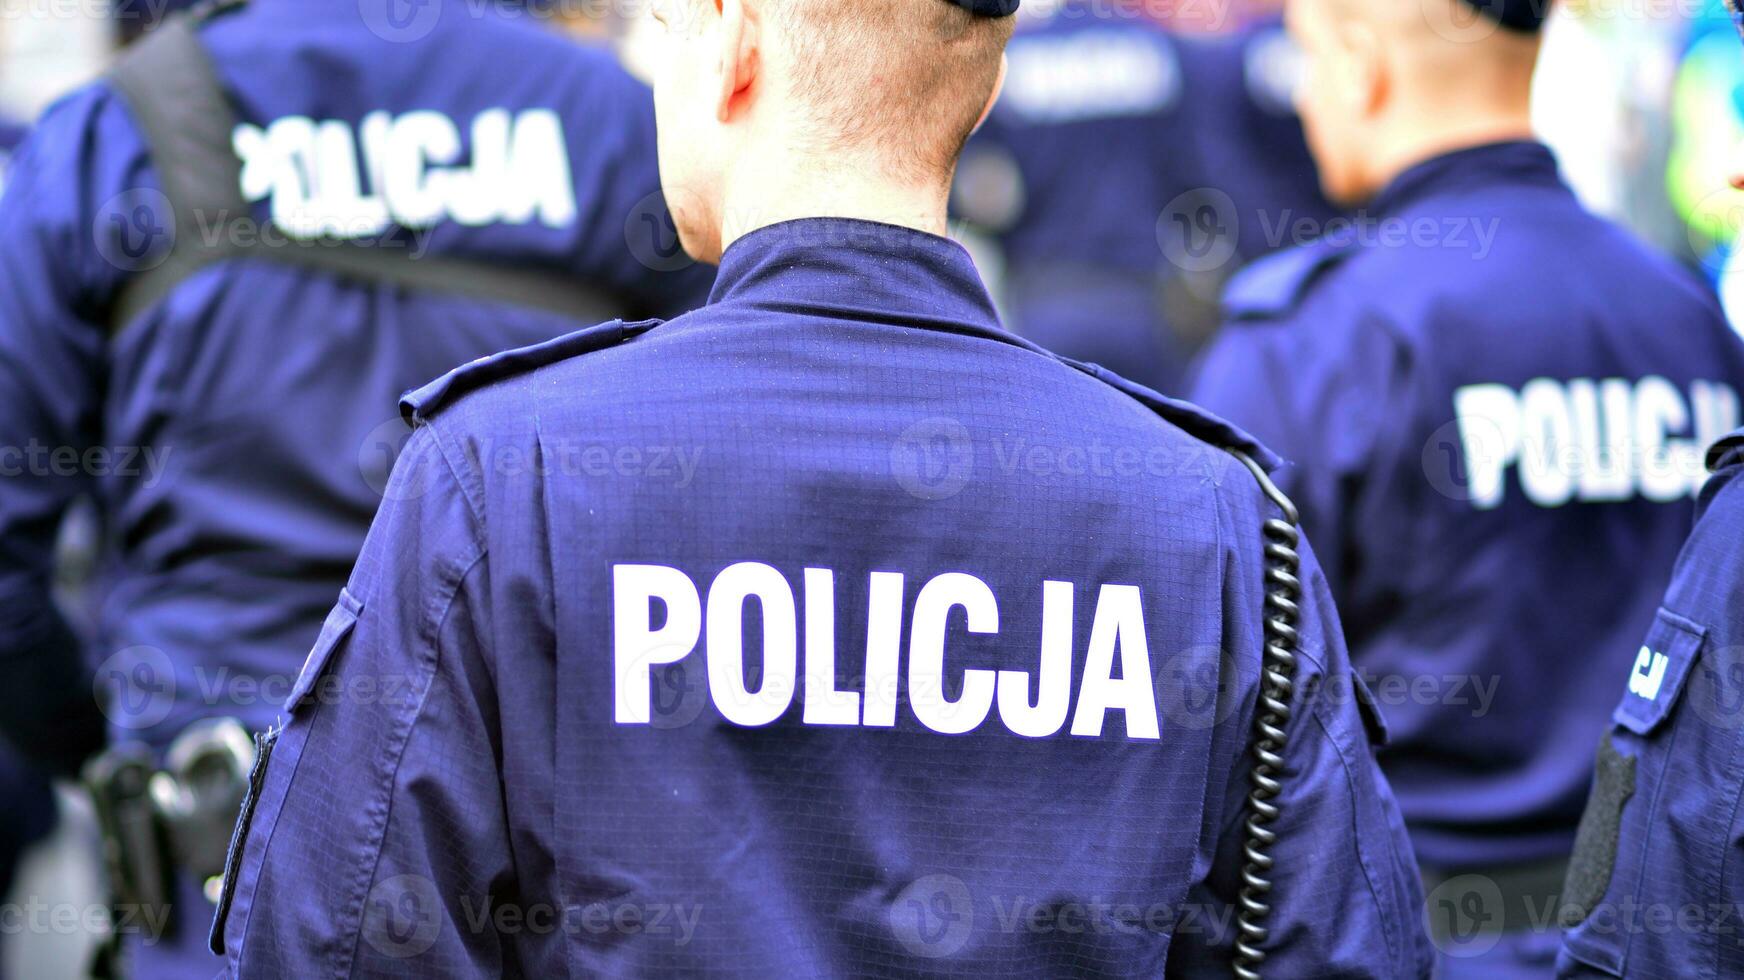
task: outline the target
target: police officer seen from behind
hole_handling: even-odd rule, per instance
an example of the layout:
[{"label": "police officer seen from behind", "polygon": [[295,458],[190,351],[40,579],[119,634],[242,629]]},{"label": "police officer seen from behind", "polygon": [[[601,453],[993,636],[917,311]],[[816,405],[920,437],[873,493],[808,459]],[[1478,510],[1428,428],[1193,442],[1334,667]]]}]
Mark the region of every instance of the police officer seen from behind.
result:
[{"label": "police officer seen from behind", "polygon": [[[1636,977],[1653,980],[1693,976],[1744,976],[1744,888],[1735,869],[1744,837],[1744,770],[1739,769],[1744,741],[1744,481],[1744,429],[1724,439],[1710,454],[1714,473],[1700,495],[1697,527],[1678,559],[1669,591],[1624,678],[1608,730],[1599,744],[1593,789],[1581,823],[1561,911],[1567,931],[1557,973],[1562,978]],[[1728,5],[1744,35],[1744,11]],[[1744,176],[1734,176],[1733,186],[1744,190]]]},{"label": "police officer seen from behind", "polygon": [[1744,355],[1708,291],[1662,256],[1581,208],[1528,128],[1528,95],[1544,9],[1533,0],[1463,6],[1456,0],[1292,0],[1286,16],[1309,61],[1301,111],[1329,194],[1362,207],[1358,223],[1248,268],[1227,291],[1228,327],[1201,367],[1195,397],[1264,436],[1292,461],[1281,477],[1320,547],[1356,662],[1386,711],[1393,738],[1382,758],[1413,834],[1445,976],[1548,976],[1558,943],[1554,911],[1592,771],[1592,741],[1605,727],[1688,527],[1708,445],[1738,425]]},{"label": "police officer seen from behind", "polygon": [[[279,719],[296,674],[356,556],[405,432],[394,401],[417,383],[505,346],[536,343],[621,311],[683,310],[703,299],[707,274],[664,271],[687,263],[626,232],[661,226],[651,95],[604,50],[583,48],[525,16],[458,0],[418,5],[410,20],[357,0],[257,0],[167,24],[136,44],[112,75],[53,107],[17,160],[0,214],[0,598],[0,731],[54,771],[75,775],[104,738],[92,686],[104,692],[114,746],[84,769],[107,833],[121,935],[137,938],[130,963],[102,964],[141,977],[212,975],[208,936],[228,835],[247,780],[252,738]],[[100,500],[108,544],[95,681],[72,634],[49,600],[53,534],[70,501],[88,492]],[[414,695],[383,689],[381,702]]]},{"label": "police officer seen from behind", "polygon": [[[1379,722],[1357,695],[1323,577],[1244,458],[1271,459],[1245,436],[1205,414],[1029,346],[1002,329],[966,251],[944,237],[946,200],[960,147],[997,93],[1013,1],[877,0],[663,0],[656,89],[664,178],[687,250],[721,267],[710,306],[672,321],[614,322],[466,367],[407,397],[416,428],[357,567],[310,656],[237,839],[244,842],[217,925],[236,976],[629,976],[1200,976],[1232,970],[1247,793],[1259,781],[1258,906],[1240,932],[1269,976],[1407,977],[1429,969],[1414,860],[1371,748]],[[611,473],[578,477],[500,462],[598,454],[613,460]],[[1264,743],[1249,749],[1267,636],[1274,651]],[[410,694],[386,705],[346,693],[395,685]]]}]

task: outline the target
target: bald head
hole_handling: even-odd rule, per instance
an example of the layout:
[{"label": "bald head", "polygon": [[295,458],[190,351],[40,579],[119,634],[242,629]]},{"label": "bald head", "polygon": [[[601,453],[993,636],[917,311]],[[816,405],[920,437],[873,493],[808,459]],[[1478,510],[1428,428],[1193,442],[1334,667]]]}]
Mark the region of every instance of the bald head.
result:
[{"label": "bald head", "polygon": [[[1344,203],[1357,203],[1372,195],[1402,168],[1429,156],[1471,145],[1529,135],[1529,96],[1540,43],[1537,33],[1512,30],[1478,12],[1464,0],[1287,0],[1287,23],[1306,56],[1307,72],[1298,106],[1329,195]],[[1509,3],[1545,3],[1549,0],[1502,0]]]},{"label": "bald head", "polygon": [[667,49],[655,60],[655,92],[660,131],[662,177],[687,251],[707,262],[737,235],[780,219],[815,216],[862,217],[943,232],[945,202],[958,155],[999,89],[1012,19],[978,16],[946,0],[655,0],[656,17],[666,26]]},{"label": "bald head", "polygon": [[1003,51],[1012,31],[1012,19],[976,17],[958,5],[937,0],[874,0],[865,3],[836,0],[762,0],[772,27],[771,66],[789,87],[794,111],[802,122],[801,133],[815,140],[819,150],[877,157],[903,180],[948,181],[967,138],[979,120],[998,79]]}]

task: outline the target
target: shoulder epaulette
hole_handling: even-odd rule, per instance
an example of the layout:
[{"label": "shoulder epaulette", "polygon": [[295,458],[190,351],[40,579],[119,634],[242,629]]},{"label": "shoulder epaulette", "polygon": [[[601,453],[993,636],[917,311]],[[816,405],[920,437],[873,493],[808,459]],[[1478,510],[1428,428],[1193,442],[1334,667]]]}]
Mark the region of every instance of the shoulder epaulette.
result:
[{"label": "shoulder epaulette", "polygon": [[1707,460],[1709,469],[1714,472],[1734,466],[1744,465],[1744,429],[1740,429],[1718,441],[1709,452]]},{"label": "shoulder epaulette", "polygon": [[1253,458],[1268,472],[1275,471],[1282,463],[1281,459],[1252,436],[1237,426],[1193,404],[1164,396],[1154,390],[1124,378],[1097,365],[1060,358],[1072,366],[1093,376],[1136,400],[1192,437],[1220,449],[1239,451]]},{"label": "shoulder epaulette", "polygon": [[1347,243],[1314,242],[1271,255],[1256,261],[1237,274],[1226,288],[1223,303],[1225,315],[1232,320],[1272,318],[1289,313],[1297,306],[1312,283],[1323,273],[1352,253],[1354,245]]},{"label": "shoulder epaulette", "polygon": [[661,324],[660,319],[631,323],[615,320],[529,346],[501,352],[469,362],[426,385],[402,396],[400,407],[402,416],[408,424],[430,419],[462,396],[499,381],[561,361],[619,345]]}]

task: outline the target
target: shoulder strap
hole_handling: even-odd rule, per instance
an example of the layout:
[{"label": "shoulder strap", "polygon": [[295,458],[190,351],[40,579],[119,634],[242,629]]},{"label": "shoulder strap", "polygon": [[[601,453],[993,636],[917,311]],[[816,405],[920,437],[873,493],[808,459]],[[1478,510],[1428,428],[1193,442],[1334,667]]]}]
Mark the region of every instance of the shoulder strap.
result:
[{"label": "shoulder strap", "polygon": [[1295,309],[1302,297],[1318,276],[1346,258],[1355,246],[1351,243],[1333,243],[1322,240],[1272,254],[1257,260],[1236,274],[1225,289],[1223,304],[1226,317],[1235,321],[1272,318],[1286,315]]},{"label": "shoulder strap", "polygon": [[403,420],[410,426],[425,422],[471,392],[505,379],[536,370],[547,365],[617,346],[638,337],[664,322],[658,319],[632,323],[617,321],[606,322],[530,346],[505,351],[475,360],[452,370],[448,374],[402,396],[400,406]]},{"label": "shoulder strap", "polygon": [[1129,396],[1194,438],[1225,451],[1256,461],[1264,472],[1273,472],[1283,465],[1283,460],[1244,430],[1196,405],[1165,396],[1154,390],[1122,377],[1098,365],[1050,355]]},{"label": "shoulder strap", "polygon": [[[223,245],[206,245],[197,231],[202,221],[227,223],[243,219],[250,213],[240,191],[241,163],[229,146],[236,120],[195,32],[205,17],[181,16],[167,21],[132,47],[111,72],[110,79],[140,125],[171,212],[172,244],[169,256],[156,267],[132,277],[123,287],[111,311],[111,331],[117,333],[140,313],[156,304],[174,285],[236,251]],[[220,242],[232,241],[232,236],[217,236]]]},{"label": "shoulder strap", "polygon": [[408,252],[349,242],[283,240],[273,248],[261,244],[262,236],[211,235],[209,230],[249,221],[251,212],[240,191],[241,165],[230,142],[238,121],[198,33],[198,26],[216,14],[242,5],[228,1],[168,20],[128,51],[109,76],[141,127],[173,217],[175,231],[170,253],[163,263],[130,279],[117,298],[110,317],[115,335],[187,278],[215,262],[244,257],[315,269],[357,281],[456,294],[546,311],[583,322],[607,321],[622,316],[624,303],[560,275],[481,262],[431,257],[415,258]]},{"label": "shoulder strap", "polygon": [[1712,446],[1707,457],[1707,465],[1709,470],[1716,473],[1723,469],[1744,464],[1744,429],[1740,429],[1721,439]]}]

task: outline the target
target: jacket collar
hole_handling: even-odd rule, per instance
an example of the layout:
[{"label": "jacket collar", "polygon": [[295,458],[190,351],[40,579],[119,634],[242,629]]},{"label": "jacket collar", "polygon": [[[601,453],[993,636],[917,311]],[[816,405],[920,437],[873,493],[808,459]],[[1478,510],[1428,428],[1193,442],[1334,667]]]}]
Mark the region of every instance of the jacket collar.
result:
[{"label": "jacket collar", "polygon": [[1504,141],[1465,148],[1440,155],[1414,165],[1400,174],[1375,198],[1370,210],[1380,215],[1393,215],[1426,198],[1440,194],[1501,185],[1532,184],[1553,187],[1563,187],[1554,155],[1544,144],[1534,141]]},{"label": "jacket collar", "polygon": [[1001,328],[995,307],[966,249],[947,239],[909,228],[856,219],[810,218],[779,223],[753,231],[732,244],[723,255],[709,304],[747,304],[774,310],[983,334],[1013,343],[1022,343]]}]

